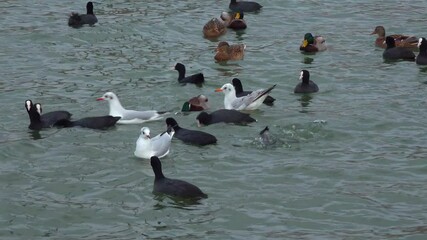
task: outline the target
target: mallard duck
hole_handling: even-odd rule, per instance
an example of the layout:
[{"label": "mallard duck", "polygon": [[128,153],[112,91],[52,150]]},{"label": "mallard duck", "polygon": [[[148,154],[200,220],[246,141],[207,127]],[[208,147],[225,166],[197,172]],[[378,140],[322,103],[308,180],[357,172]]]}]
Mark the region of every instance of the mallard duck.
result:
[{"label": "mallard duck", "polygon": [[[414,36],[410,36],[399,34],[396,34],[392,35],[388,35],[393,38],[395,42],[395,45],[398,47],[410,48],[417,49],[418,39],[418,38]],[[371,33],[371,35],[375,34],[379,34],[375,41],[375,46],[383,48],[387,48],[387,44],[385,42],[386,38],[386,34],[385,29],[383,26],[376,26],[375,30]]]},{"label": "mallard duck", "polygon": [[310,76],[309,71],[305,70],[302,70],[300,74],[300,78],[298,79],[302,82],[298,83],[294,90],[294,93],[314,93],[319,91],[319,89],[317,85],[311,80],[310,81]]},{"label": "mallard duck", "polygon": [[315,52],[322,51],[326,50],[327,46],[326,48],[325,39],[321,36],[314,36],[310,33],[307,33],[304,35],[304,39],[301,45],[300,46],[300,51],[307,52]]},{"label": "mallard duck", "polygon": [[198,95],[198,96],[192,98],[184,103],[181,111],[185,112],[192,111],[202,111],[209,108],[208,103],[207,105],[208,99],[206,96],[202,95]]},{"label": "mallard duck", "polygon": [[237,2],[237,0],[231,0],[229,6],[229,7],[232,11],[239,12],[237,11],[250,12],[255,12],[261,10],[261,9],[263,6],[256,2],[248,1],[241,1]]},{"label": "mallard duck", "polygon": [[427,42],[426,38],[420,38],[418,43],[419,53],[416,58],[416,63],[420,65],[427,65]]},{"label": "mallard duck", "polygon": [[227,27],[232,29],[237,30],[246,29],[247,27],[245,20],[243,19],[244,15],[243,12],[238,12],[230,13],[224,12],[221,14],[221,18],[225,23]]},{"label": "mallard duck", "polygon": [[87,24],[91,26],[95,24],[98,21],[96,16],[94,15],[93,8],[93,4],[92,2],[88,2],[86,6],[87,13],[85,14],[80,14],[73,12],[71,14],[68,21],[68,25],[72,27],[77,28],[81,27],[85,24]]},{"label": "mallard duck", "polygon": [[401,47],[396,47],[394,39],[392,36],[387,36],[385,41],[387,46],[383,53],[383,58],[386,60],[403,60],[414,61],[415,59],[415,54],[409,49]]},{"label": "mallard duck", "polygon": [[224,41],[220,41],[216,49],[216,54],[214,58],[218,61],[239,60],[243,59],[244,55],[244,51],[247,45],[243,44],[237,44],[231,45]]},{"label": "mallard duck", "polygon": [[226,25],[222,19],[214,18],[213,18],[205,24],[203,28],[203,31],[204,37],[209,38],[216,38],[220,36],[225,33],[226,33],[227,29]]}]

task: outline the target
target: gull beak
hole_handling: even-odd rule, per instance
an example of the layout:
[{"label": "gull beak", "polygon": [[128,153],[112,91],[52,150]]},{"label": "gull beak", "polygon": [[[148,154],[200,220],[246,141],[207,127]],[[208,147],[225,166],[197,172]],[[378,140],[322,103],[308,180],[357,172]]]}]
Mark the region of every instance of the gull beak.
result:
[{"label": "gull beak", "polygon": [[223,89],[222,88],[219,88],[215,89],[215,92],[223,92]]},{"label": "gull beak", "polygon": [[97,97],[96,101],[101,101],[106,100],[102,97],[98,98]]}]

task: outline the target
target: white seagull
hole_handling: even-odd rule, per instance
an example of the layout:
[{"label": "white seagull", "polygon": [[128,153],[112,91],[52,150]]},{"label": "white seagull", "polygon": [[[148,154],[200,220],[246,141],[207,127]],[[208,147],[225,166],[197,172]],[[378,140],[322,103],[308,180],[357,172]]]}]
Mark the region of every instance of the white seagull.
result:
[{"label": "white seagull", "polygon": [[117,123],[122,124],[138,124],[143,123],[148,121],[152,121],[162,119],[162,114],[167,112],[159,112],[155,110],[142,111],[130,110],[125,109],[121,104],[116,94],[112,92],[106,92],[103,96],[97,99],[97,101],[101,101],[106,100],[109,104],[109,115],[116,117],[122,117]]},{"label": "white seagull", "polygon": [[149,159],[153,156],[157,156],[159,158],[166,156],[169,152],[172,138],[175,133],[172,128],[170,132],[166,131],[152,138],[150,136],[150,129],[147,127],[142,127],[140,131],[140,135],[136,142],[136,147],[134,155],[139,158]]},{"label": "white seagull", "polygon": [[249,94],[245,96],[240,97],[236,97],[236,92],[234,86],[229,83],[225,83],[222,87],[215,90],[217,92],[223,92],[225,96],[224,97],[224,105],[225,109],[246,110],[254,110],[259,108],[262,104],[264,100],[276,85],[274,85],[267,89],[262,89],[256,90]]}]

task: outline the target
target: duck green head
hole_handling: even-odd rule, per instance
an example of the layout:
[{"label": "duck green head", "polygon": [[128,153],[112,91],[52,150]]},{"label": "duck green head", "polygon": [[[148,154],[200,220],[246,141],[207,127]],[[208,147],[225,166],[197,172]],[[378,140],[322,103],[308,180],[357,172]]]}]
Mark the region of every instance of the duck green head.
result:
[{"label": "duck green head", "polygon": [[189,102],[185,102],[182,107],[182,111],[181,109],[182,112],[187,112],[191,110],[191,104]]},{"label": "duck green head", "polygon": [[312,34],[311,33],[307,33],[304,35],[304,39],[303,42],[302,47],[306,47],[310,44],[314,44],[314,38]]}]

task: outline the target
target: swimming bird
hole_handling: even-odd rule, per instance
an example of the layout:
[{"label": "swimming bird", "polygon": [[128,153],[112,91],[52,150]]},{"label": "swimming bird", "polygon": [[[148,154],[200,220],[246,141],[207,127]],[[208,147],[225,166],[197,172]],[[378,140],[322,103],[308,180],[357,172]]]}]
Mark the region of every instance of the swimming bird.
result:
[{"label": "swimming bird", "polygon": [[167,118],[166,120],[166,124],[168,128],[173,128],[175,132],[175,137],[179,139],[185,143],[190,144],[202,146],[210,144],[215,144],[217,141],[216,137],[208,133],[196,130],[192,130],[183,128],[180,127],[174,118]]},{"label": "swimming bird", "polygon": [[[411,48],[411,50],[417,49],[418,38],[414,36],[410,36],[401,34],[388,35],[391,37],[395,40],[395,45],[398,47]],[[375,45],[378,47],[385,48],[388,46],[385,42],[386,36],[385,28],[382,26],[376,26],[374,31],[370,35],[377,34],[378,36],[375,41]]]},{"label": "swimming bird", "polygon": [[200,85],[201,84],[204,82],[204,77],[203,73],[197,73],[186,77],[185,74],[186,74],[186,70],[185,66],[181,63],[177,63],[174,68],[174,69],[178,71],[179,75],[178,78],[178,82],[181,83],[191,83]]},{"label": "swimming bird", "polygon": [[84,24],[88,24],[91,26],[98,22],[97,18],[94,13],[93,10],[93,4],[92,2],[88,2],[86,6],[87,13],[85,14],[79,14],[75,12],[72,12],[69,18],[68,23],[69,26],[76,28],[82,27]]},{"label": "swimming bird", "polygon": [[208,99],[206,96],[202,95],[198,95],[198,96],[192,98],[184,103],[181,111],[185,112],[190,111],[201,111],[209,108],[208,104]]},{"label": "swimming bird", "polygon": [[394,38],[390,36],[387,36],[386,39],[387,48],[384,50],[383,55],[382,55],[385,60],[403,60],[414,61],[415,59],[415,54],[409,49],[408,48],[396,47],[395,44]]},{"label": "swimming bird", "polygon": [[156,156],[151,156],[150,161],[155,176],[153,188],[153,193],[158,194],[165,194],[173,197],[184,198],[190,198],[194,199],[207,198],[207,194],[203,193],[198,187],[192,184],[185,181],[176,179],[172,179],[165,177],[163,173],[160,159]]},{"label": "swimming bird", "polygon": [[55,111],[46,113],[42,115],[42,109],[41,104],[37,103],[35,104],[30,100],[26,100],[25,103],[25,107],[29,116],[30,120],[30,125],[27,127],[32,130],[39,130],[43,128],[50,128],[54,126],[61,126],[61,121],[70,119],[72,114],[67,111]]},{"label": "swimming bird", "polygon": [[319,91],[319,89],[317,85],[311,80],[310,79],[310,75],[309,71],[306,70],[302,70],[300,74],[299,80],[302,82],[298,83],[294,90],[294,93],[314,93]]},{"label": "swimming bird", "polygon": [[136,148],[134,152],[134,155],[139,158],[149,159],[154,156],[161,158],[165,156],[169,153],[170,149],[171,141],[174,134],[173,128],[166,131],[152,138],[151,139],[150,133],[150,129],[147,127],[142,127],[140,131],[140,135],[136,142]]},{"label": "swimming bird", "polygon": [[87,117],[77,120],[73,121],[69,120],[63,120],[59,122],[58,121],[58,125],[65,127],[79,127],[95,129],[107,129],[114,126],[120,118],[121,117],[116,117],[108,115],[104,115],[106,116]]},{"label": "swimming bird", "polygon": [[209,38],[216,38],[226,33],[227,29],[225,22],[221,19],[215,18],[213,18],[207,22],[204,26],[203,29],[203,33],[204,37]]},{"label": "swimming bird", "polygon": [[419,53],[416,58],[416,63],[420,65],[427,65],[427,42],[426,38],[420,38],[418,43]]},{"label": "swimming bird", "polygon": [[230,123],[234,124],[243,125],[256,121],[254,118],[250,117],[250,115],[246,113],[243,113],[239,111],[231,109],[221,109],[213,112],[212,113],[202,112],[196,117],[196,120],[199,127],[222,122],[226,123]]},{"label": "swimming bird", "polygon": [[112,92],[106,92],[103,96],[96,99],[98,101],[107,101],[109,105],[109,115],[119,117],[121,117],[117,124],[140,124],[149,121],[153,121],[158,120],[164,118],[161,116],[167,112],[161,112],[154,110],[143,111],[129,110],[125,109],[121,104],[116,94]]},{"label": "swimming bird", "polygon": [[261,9],[263,6],[256,2],[248,1],[241,1],[237,2],[237,0],[231,0],[229,6],[230,9],[235,12],[241,11],[244,12],[255,12],[261,10]]},{"label": "swimming bird", "polygon": [[259,134],[260,138],[259,136],[260,142],[264,145],[269,145],[273,143],[274,143],[273,139],[271,138],[268,126],[266,126]]},{"label": "swimming bird", "polygon": [[300,46],[300,51],[305,52],[314,52],[323,51],[327,49],[326,43],[325,42],[326,40],[321,36],[314,36],[310,33],[306,33],[304,36],[304,38],[302,43]]},{"label": "swimming bird", "polygon": [[234,86],[229,83],[225,83],[221,88],[216,88],[215,92],[224,92],[224,105],[225,109],[246,110],[254,110],[260,107],[260,106],[268,95],[276,85],[274,85],[267,89],[262,89],[256,90],[249,94],[245,96],[241,97],[236,97],[236,92]]},{"label": "swimming bird", "polygon": [[[235,89],[236,93],[236,97],[240,97],[245,96],[253,92],[251,91],[244,91],[243,88],[241,81],[237,78],[233,78],[232,81],[232,83]],[[275,100],[276,99],[268,95],[263,102],[265,104],[269,106],[272,106]]]},{"label": "swimming bird", "polygon": [[231,13],[231,14],[227,12],[223,12],[221,15],[221,18],[224,22],[227,27],[235,30],[239,30],[246,29],[247,27],[246,21],[242,18],[244,18],[244,13],[242,12],[235,12]]},{"label": "swimming bird", "polygon": [[244,50],[246,49],[246,45],[244,44],[234,44],[230,45],[228,42],[222,41],[220,42],[219,42],[217,47],[215,50],[216,55],[215,53],[214,59],[217,61],[239,60],[242,60],[244,56]]}]

